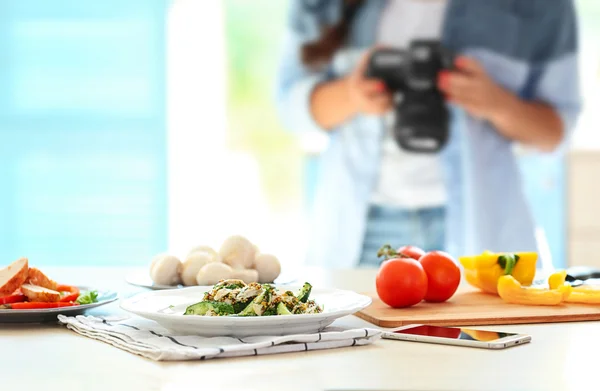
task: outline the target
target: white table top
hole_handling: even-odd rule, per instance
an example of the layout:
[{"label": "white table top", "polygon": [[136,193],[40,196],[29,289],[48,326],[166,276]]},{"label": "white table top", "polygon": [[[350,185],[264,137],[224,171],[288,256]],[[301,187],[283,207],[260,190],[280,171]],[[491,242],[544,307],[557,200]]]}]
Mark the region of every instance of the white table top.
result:
[{"label": "white table top", "polygon": [[[187,362],[153,362],[97,341],[86,338],[55,324],[13,325],[0,325],[0,390],[76,391],[85,390],[176,390],[197,389],[210,390],[225,389],[258,390],[446,390],[509,391],[513,390],[542,391],[592,389],[600,388],[599,382],[591,380],[598,368],[597,354],[600,350],[600,322],[583,322],[540,325],[497,326],[480,328],[502,331],[513,331],[532,335],[532,343],[506,350],[496,351],[408,342],[381,340],[370,346],[266,356]],[[117,268],[44,268],[47,273],[61,282],[118,290],[123,297],[142,290],[124,283],[124,277],[133,269]],[[361,291],[374,290],[374,271],[370,270],[320,272],[319,276],[311,273],[310,279],[317,286],[330,286]],[[355,317],[346,317],[336,324],[351,327],[375,327]],[[115,303],[91,311],[96,315],[121,312]]]}]

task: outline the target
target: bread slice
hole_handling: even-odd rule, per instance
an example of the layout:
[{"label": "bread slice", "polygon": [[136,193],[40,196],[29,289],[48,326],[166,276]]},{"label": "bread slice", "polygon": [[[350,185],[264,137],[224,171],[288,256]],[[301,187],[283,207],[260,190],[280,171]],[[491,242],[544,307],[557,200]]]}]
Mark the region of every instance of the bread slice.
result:
[{"label": "bread slice", "polygon": [[24,284],[21,286],[21,290],[26,297],[27,297],[29,301],[42,302],[58,302],[61,297],[58,291],[48,289],[43,287],[30,284]]},{"label": "bread slice", "polygon": [[58,285],[59,284],[49,278],[42,272],[36,268],[29,268],[28,274],[28,278],[27,283],[34,285],[40,286],[52,290],[57,290]]},{"label": "bread slice", "polygon": [[21,258],[8,266],[0,270],[0,296],[9,295],[18,289],[28,278],[28,258]]}]

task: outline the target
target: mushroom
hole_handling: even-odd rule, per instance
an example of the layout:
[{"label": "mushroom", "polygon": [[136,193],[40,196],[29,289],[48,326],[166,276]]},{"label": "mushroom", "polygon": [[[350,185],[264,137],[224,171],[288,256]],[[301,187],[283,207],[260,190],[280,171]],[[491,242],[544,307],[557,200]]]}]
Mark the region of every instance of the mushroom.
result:
[{"label": "mushroom", "polygon": [[159,254],[154,257],[151,263],[150,276],[154,283],[162,285],[178,285],[181,281],[182,262],[177,257],[166,254]]},{"label": "mushroom", "polygon": [[219,262],[212,262],[204,265],[198,272],[196,279],[197,285],[213,285],[217,283],[221,280],[230,279],[233,271],[233,269],[229,266]]},{"label": "mushroom", "polygon": [[188,252],[187,257],[195,253],[201,252],[203,253],[207,253],[211,255],[215,258],[216,262],[219,258],[218,254],[212,247],[204,245],[200,245],[194,247]]},{"label": "mushroom", "polygon": [[256,270],[252,269],[234,269],[231,278],[243,280],[242,281],[247,284],[254,282],[258,282],[259,280],[259,274]]},{"label": "mushroom", "polygon": [[250,269],[252,266],[255,254],[255,247],[249,240],[242,236],[236,235],[237,236],[232,236],[226,239],[221,246],[219,253],[222,262],[230,266],[235,269]]},{"label": "mushroom", "polygon": [[150,268],[150,273],[152,276],[153,270],[154,268],[160,259],[163,259],[160,256],[156,256],[152,258]]},{"label": "mushroom", "polygon": [[279,260],[273,255],[260,253],[256,255],[254,262],[254,269],[256,269],[258,273],[260,283],[266,283],[273,282],[280,274],[281,270],[281,266]]},{"label": "mushroom", "polygon": [[181,278],[184,285],[189,286],[197,284],[196,278],[201,268],[205,265],[209,263],[217,261],[218,255],[213,250],[214,255],[207,252],[201,251],[197,251],[189,254],[184,262],[182,267]]}]

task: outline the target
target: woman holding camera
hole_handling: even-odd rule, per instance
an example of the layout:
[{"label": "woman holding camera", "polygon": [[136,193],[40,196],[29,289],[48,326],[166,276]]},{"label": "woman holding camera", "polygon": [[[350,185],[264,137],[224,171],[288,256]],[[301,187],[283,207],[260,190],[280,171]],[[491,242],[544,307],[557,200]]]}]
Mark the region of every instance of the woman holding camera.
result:
[{"label": "woman holding camera", "polygon": [[[321,159],[308,258],[312,262],[344,267],[377,262],[377,248],[384,244],[413,244],[426,250],[443,249],[457,256],[484,251],[537,251],[533,220],[520,184],[520,175],[512,147],[518,143],[549,152],[560,149],[574,125],[580,109],[578,84],[576,15],[571,0],[333,0],[292,0],[284,52],[278,80],[278,108],[287,128],[302,131],[321,131],[328,135],[329,145]],[[365,77],[368,61],[375,47],[382,46],[406,49],[413,40],[439,40],[444,48],[458,54],[452,68],[439,72],[436,82],[451,109],[450,140],[439,154],[425,154],[406,151],[398,146],[392,134],[395,100],[383,81]]]}]

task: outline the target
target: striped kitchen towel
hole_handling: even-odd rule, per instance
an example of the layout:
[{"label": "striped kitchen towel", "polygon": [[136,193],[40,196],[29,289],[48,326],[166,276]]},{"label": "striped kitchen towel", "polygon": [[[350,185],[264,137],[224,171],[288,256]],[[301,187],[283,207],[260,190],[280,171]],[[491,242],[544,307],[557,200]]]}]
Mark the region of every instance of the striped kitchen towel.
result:
[{"label": "striped kitchen towel", "polygon": [[175,335],[153,322],[139,318],[102,318],[82,315],[74,317],[58,315],[59,322],[81,335],[104,342],[129,352],[157,361],[202,360],[214,358],[248,356],[338,348],[370,344],[381,337],[381,331],[369,328],[348,330],[329,326],[320,333],[282,336],[261,336],[240,338],[228,337],[203,337],[191,335]]}]

